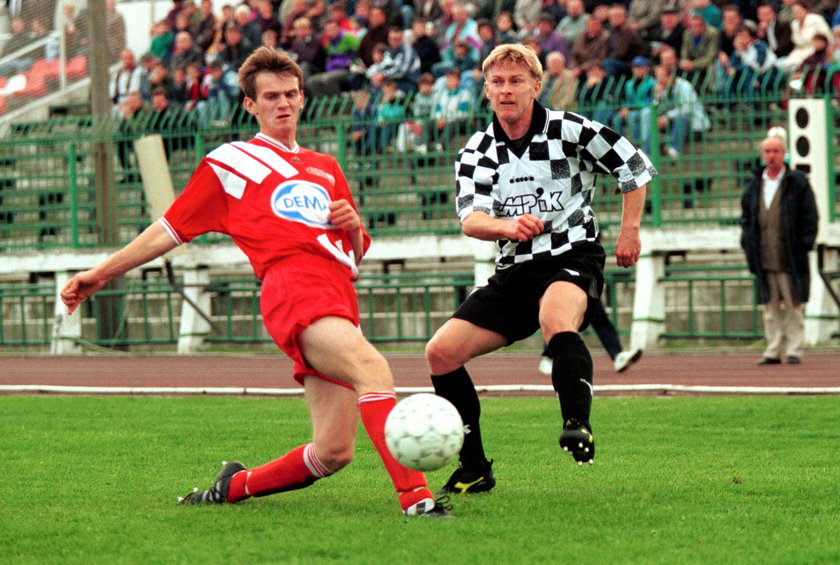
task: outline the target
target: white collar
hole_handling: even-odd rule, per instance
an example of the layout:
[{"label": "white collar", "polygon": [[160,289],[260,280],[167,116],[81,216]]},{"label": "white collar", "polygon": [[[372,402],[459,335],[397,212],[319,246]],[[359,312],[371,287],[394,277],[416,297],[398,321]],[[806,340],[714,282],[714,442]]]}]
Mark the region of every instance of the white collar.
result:
[{"label": "white collar", "polygon": [[282,150],[286,152],[296,153],[300,152],[300,147],[295,140],[294,146],[290,148],[283,143],[261,132],[258,132],[255,137],[279,147]]}]

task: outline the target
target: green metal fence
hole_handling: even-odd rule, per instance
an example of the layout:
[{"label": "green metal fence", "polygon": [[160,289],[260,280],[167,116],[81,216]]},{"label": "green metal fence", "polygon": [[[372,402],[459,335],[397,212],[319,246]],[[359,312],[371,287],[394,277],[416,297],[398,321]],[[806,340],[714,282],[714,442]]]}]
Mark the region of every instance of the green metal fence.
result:
[{"label": "green metal fence", "polygon": [[[670,266],[663,280],[666,284],[667,338],[756,339],[761,337],[759,312],[752,280],[741,268],[729,265],[697,266]],[[456,272],[437,274],[411,273],[366,275],[356,283],[363,334],[373,343],[400,342],[425,343],[463,300],[473,286],[473,273]],[[164,346],[170,347],[178,341],[182,298],[166,281],[150,278],[130,280],[121,288],[100,291],[81,306],[82,322],[81,344],[86,347],[128,348]],[[209,314],[217,330],[205,337],[209,344],[261,344],[272,342],[263,325],[259,309],[260,281],[252,277],[213,280],[203,288],[211,297]],[[0,346],[48,346],[54,329],[55,288],[51,285],[40,283],[31,285],[0,285]],[[635,286],[631,271],[607,270],[604,300],[610,317],[621,335],[628,335],[632,321],[632,306]],[[118,300],[117,319],[105,327],[101,313],[103,301]]]}]

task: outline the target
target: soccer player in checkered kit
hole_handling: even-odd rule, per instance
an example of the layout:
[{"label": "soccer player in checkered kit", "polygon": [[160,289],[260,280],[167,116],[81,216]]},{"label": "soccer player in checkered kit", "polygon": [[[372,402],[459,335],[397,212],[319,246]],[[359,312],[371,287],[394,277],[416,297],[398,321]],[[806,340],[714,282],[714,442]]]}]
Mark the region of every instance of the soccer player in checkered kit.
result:
[{"label": "soccer player in checkered kit", "polygon": [[304,101],[302,72],[296,63],[285,54],[264,47],[255,51],[240,68],[239,81],[245,95],[244,107],[259,123],[259,132],[251,141],[227,143],[210,152],[201,162],[182,193],[162,217],[121,250],[91,270],[77,273],[65,286],[60,294],[70,313],[109,280],[163,254],[182,243],[209,231],[228,233],[248,257],[257,276],[262,280],[261,309],[266,327],[276,343],[294,362],[294,378],[302,383],[313,426],[312,440],[261,466],[249,468],[237,461],[224,463],[211,489],[189,493],[181,503],[228,503],[305,487],[344,468],[352,459],[359,415],[393,482],[404,514],[437,517],[450,516],[429,489],[423,473],[405,468],[390,455],[384,436],[385,419],[396,402],[392,376],[385,358],[360,334],[357,296],[352,282],[358,277],[357,265],[370,245],[343,173],[335,158],[299,147],[296,141],[297,125]]},{"label": "soccer player in checkered kit", "polygon": [[468,428],[458,467],[439,493],[487,492],[496,485],[491,462],[485,455],[479,423],[480,409],[478,395],[465,366],[469,360],[525,338],[540,329],[553,358],[552,383],[558,395],[563,423],[560,445],[580,463],[593,461],[595,447],[590,424],[593,367],[590,353],[578,333],[588,325],[590,313],[602,290],[605,252],[596,239],[599,230],[591,207],[595,174],[611,174],[617,181],[623,196],[623,213],[615,251],[618,266],[631,267],[637,262],[641,251],[640,226],[647,184],[657,173],[647,156],[630,141],[604,125],[570,112],[546,110],[536,101],[543,71],[535,52],[521,45],[509,44],[496,47],[483,63],[485,93],[495,114],[491,123],[469,139],[456,158],[457,212],[466,236],[497,242],[496,271],[485,286],[476,289],[434,335],[425,351],[436,393],[454,403]]}]

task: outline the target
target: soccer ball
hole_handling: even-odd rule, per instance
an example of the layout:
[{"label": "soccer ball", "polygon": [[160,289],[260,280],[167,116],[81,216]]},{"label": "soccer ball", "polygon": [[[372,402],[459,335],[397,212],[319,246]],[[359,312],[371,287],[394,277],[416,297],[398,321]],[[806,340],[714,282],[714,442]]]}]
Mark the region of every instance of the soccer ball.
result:
[{"label": "soccer ball", "polygon": [[406,467],[420,471],[430,471],[438,469],[452,462],[460,452],[464,437],[464,426],[460,416],[455,407],[448,400],[433,394],[414,394],[399,402],[388,416],[385,425],[385,437],[387,445],[396,460]]}]

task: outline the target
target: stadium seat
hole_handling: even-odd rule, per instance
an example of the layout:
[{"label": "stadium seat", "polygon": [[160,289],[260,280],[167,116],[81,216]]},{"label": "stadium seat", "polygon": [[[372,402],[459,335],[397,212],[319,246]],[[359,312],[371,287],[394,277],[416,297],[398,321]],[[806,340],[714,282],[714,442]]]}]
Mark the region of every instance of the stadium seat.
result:
[{"label": "stadium seat", "polygon": [[80,55],[70,58],[67,62],[66,73],[68,78],[72,79],[88,77],[88,68],[87,57]]},{"label": "stadium seat", "polygon": [[45,59],[38,59],[33,64],[30,73],[33,74],[42,75],[47,80],[59,78],[60,73],[60,61],[57,59],[52,61],[48,61]]},{"label": "stadium seat", "polygon": [[19,97],[39,97],[47,94],[47,89],[46,80],[43,75],[35,74],[31,72],[23,73],[26,78],[26,86],[22,89],[14,92],[12,96]]}]

